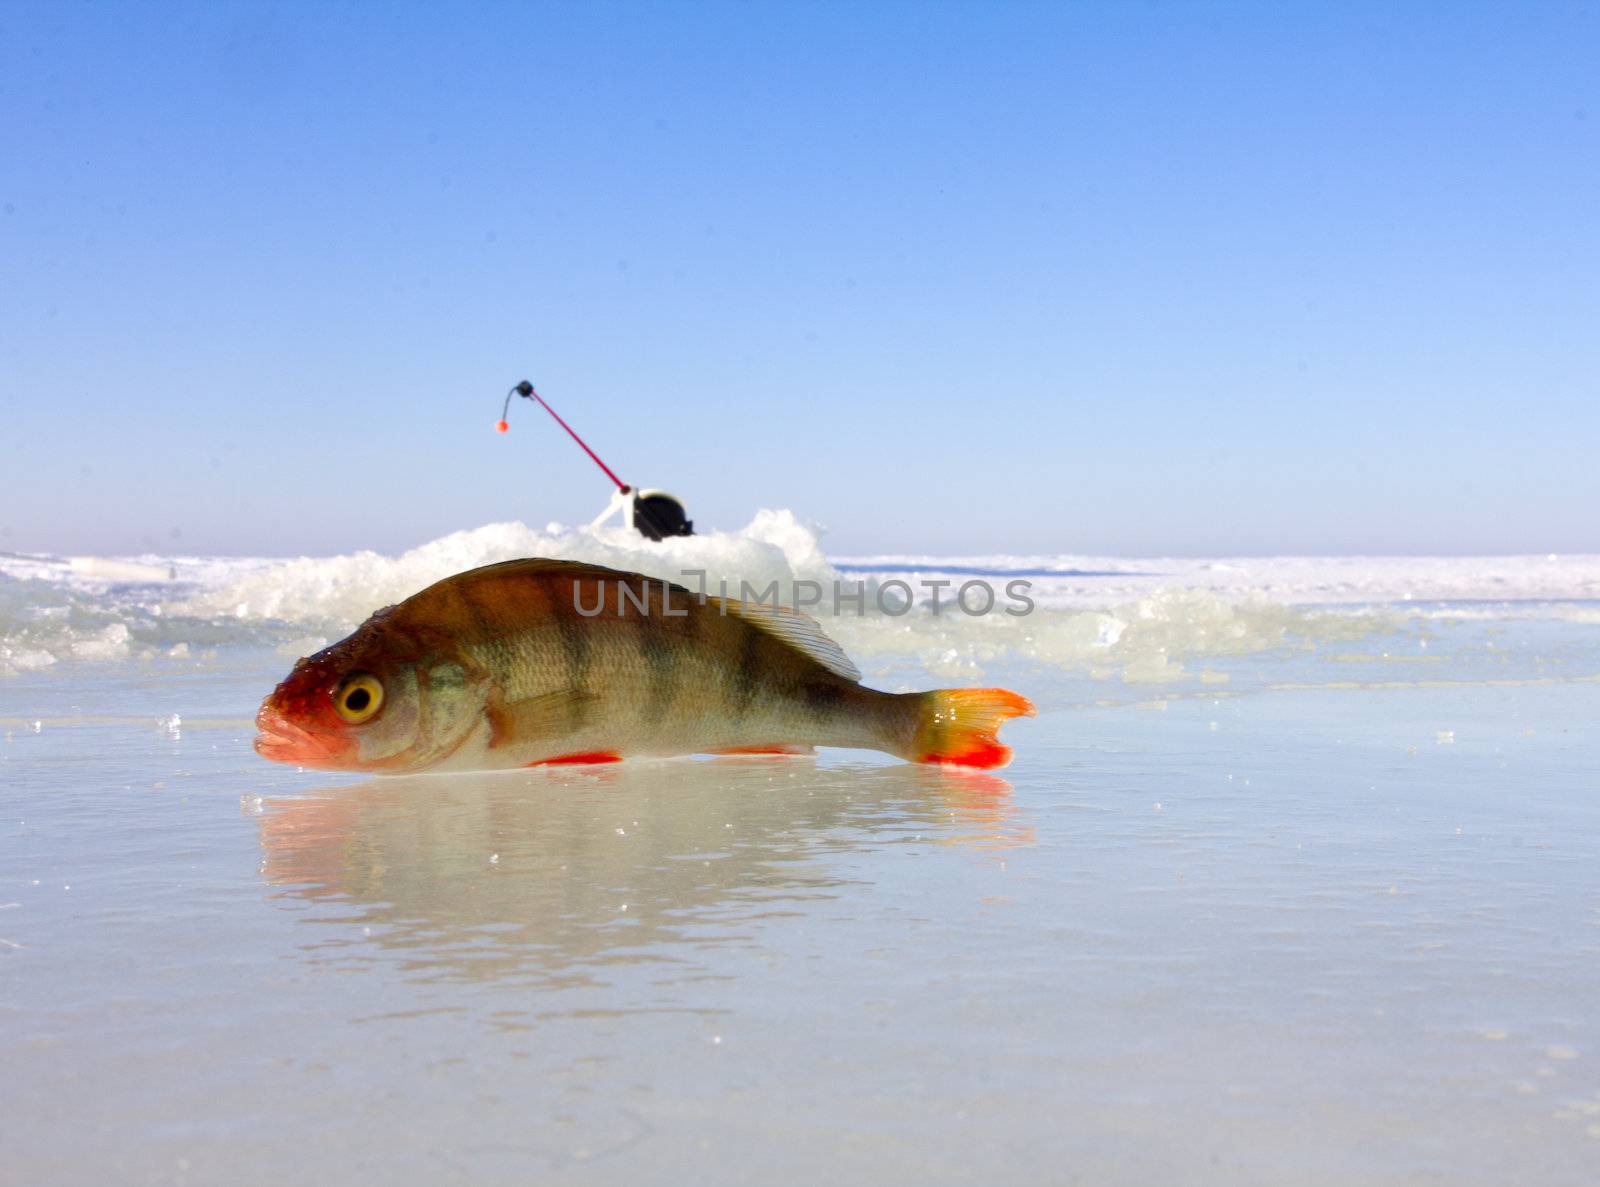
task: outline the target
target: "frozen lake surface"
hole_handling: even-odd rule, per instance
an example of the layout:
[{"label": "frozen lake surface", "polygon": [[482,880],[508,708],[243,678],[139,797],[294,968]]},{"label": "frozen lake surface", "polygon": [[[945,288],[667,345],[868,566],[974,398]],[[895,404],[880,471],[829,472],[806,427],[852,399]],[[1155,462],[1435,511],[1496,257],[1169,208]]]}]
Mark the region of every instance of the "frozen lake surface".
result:
[{"label": "frozen lake surface", "polygon": [[[996,774],[950,773],[837,750],[818,759],[687,760],[470,777],[344,778],[267,765],[249,750],[253,708],[303,647],[433,577],[512,549],[560,549],[618,563],[628,544],[503,527],[436,544],[428,556],[272,563],[173,558],[175,586],[124,586],[16,561],[0,582],[0,1091],[5,1183],[444,1183],[1059,1182],[1151,1184],[1593,1184],[1600,1157],[1600,625],[1595,560],[1178,562],[1097,558],[858,558],[844,575],[1050,571],[1037,613],[1012,623],[916,614],[829,624],[879,687],[1000,682],[1032,696],[1041,715],[1005,727],[1018,759]],[[783,576],[838,575],[802,529],[780,522],[666,561]]]}]

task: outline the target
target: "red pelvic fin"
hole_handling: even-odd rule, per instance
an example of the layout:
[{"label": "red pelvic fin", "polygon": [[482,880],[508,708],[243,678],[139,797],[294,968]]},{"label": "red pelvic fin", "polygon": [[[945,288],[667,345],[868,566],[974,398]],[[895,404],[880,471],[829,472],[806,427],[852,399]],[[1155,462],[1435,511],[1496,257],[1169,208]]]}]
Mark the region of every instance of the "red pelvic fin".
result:
[{"label": "red pelvic fin", "polygon": [[596,751],[562,755],[525,764],[528,768],[550,765],[602,764],[620,762],[622,756],[616,752],[602,751]]}]

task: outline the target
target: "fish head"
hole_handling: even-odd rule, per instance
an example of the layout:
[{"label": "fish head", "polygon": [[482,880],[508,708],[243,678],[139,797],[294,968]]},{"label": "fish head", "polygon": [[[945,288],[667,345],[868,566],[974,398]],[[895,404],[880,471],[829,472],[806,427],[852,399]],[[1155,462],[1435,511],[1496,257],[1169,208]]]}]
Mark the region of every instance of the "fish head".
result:
[{"label": "fish head", "polygon": [[257,716],[256,752],[270,760],[319,769],[399,773],[425,769],[450,756],[485,719],[489,680],[448,646],[385,621],[386,612],[380,612],[349,637],[297,662],[288,676],[264,699]]}]

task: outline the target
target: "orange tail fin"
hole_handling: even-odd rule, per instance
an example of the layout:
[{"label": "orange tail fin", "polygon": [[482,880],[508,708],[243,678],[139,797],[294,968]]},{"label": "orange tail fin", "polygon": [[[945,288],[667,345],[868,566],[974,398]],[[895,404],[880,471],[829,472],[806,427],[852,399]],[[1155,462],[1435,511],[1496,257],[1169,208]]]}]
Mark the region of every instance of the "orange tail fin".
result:
[{"label": "orange tail fin", "polygon": [[979,768],[1004,767],[1012,758],[1012,750],[998,741],[997,732],[1001,724],[1014,717],[1035,715],[1033,703],[1020,695],[1005,689],[1004,688],[938,690],[921,694],[921,718],[915,733],[911,758],[915,761]]}]

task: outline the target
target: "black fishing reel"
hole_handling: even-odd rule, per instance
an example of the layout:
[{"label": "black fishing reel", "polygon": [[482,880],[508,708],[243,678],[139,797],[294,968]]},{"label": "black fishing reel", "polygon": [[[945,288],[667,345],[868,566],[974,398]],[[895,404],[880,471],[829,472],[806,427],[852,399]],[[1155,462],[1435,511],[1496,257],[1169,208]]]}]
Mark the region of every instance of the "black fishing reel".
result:
[{"label": "black fishing reel", "polygon": [[659,541],[670,536],[693,536],[693,525],[682,502],[672,495],[660,490],[640,491],[633,498],[630,510],[630,522],[635,529],[652,541]]}]

